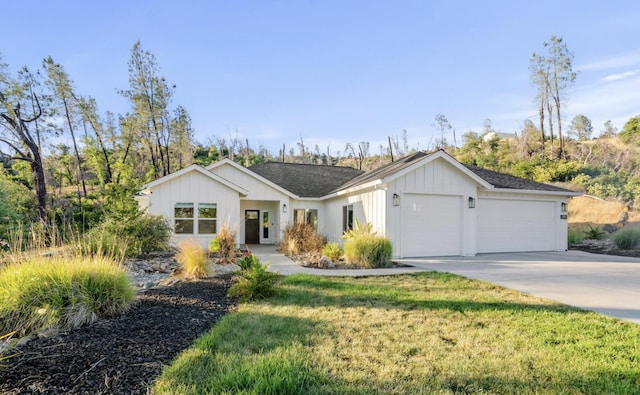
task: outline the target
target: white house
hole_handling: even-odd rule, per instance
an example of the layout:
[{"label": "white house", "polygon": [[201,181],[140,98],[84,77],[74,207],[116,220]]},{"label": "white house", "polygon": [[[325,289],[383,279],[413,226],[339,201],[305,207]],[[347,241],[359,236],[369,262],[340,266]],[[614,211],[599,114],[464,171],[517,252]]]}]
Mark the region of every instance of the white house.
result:
[{"label": "white house", "polygon": [[355,218],[362,224],[370,222],[376,232],[389,238],[393,244],[393,257],[450,256],[494,252],[539,251],[563,251],[567,249],[567,199],[580,194],[561,188],[462,164],[442,150],[430,154],[418,152],[367,173],[348,167],[326,166],[272,162],[245,168],[228,159],[217,162],[205,168],[193,165],[145,185],[139,198],[140,207],[152,214],[162,214],[174,224],[173,242],[183,239],[197,239],[206,247],[224,222],[238,229],[237,244],[273,244],[278,242],[285,228],[292,223],[305,222],[312,224],[330,241],[340,242],[342,233],[353,226]]}]

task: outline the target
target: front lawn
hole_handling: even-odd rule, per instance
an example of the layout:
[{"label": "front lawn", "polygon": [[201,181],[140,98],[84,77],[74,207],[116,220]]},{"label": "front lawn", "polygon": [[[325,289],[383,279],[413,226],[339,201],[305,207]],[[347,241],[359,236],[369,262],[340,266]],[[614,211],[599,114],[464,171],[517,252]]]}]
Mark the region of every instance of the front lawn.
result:
[{"label": "front lawn", "polygon": [[237,313],[230,314],[167,367],[156,383],[154,391],[160,394],[308,394],[507,393],[630,394],[640,392],[640,326],[533,297],[486,283],[449,274],[431,272],[408,275],[356,278],[335,278],[301,275],[285,277],[277,295],[265,301],[242,305]]}]

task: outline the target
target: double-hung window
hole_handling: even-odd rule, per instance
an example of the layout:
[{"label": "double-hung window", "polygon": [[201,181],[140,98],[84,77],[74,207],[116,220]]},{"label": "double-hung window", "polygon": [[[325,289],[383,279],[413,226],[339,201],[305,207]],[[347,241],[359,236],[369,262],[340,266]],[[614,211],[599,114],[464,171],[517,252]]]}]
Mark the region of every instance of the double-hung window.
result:
[{"label": "double-hung window", "polygon": [[198,234],[215,234],[217,230],[217,205],[214,203],[198,203]]},{"label": "double-hung window", "polygon": [[176,203],[174,207],[175,233],[178,234],[194,234],[194,203]]}]

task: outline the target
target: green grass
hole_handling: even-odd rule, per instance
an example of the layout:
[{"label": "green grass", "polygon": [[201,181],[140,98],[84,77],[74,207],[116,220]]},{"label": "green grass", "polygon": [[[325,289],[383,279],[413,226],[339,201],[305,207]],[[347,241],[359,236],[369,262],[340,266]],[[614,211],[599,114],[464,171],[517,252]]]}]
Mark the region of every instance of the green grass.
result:
[{"label": "green grass", "polygon": [[529,296],[482,282],[442,273],[423,273],[409,275],[359,278],[332,278],[298,275],[285,278],[278,293],[268,300],[242,305],[237,313],[230,314],[167,367],[155,384],[154,391],[159,394],[351,394],[507,393],[530,394],[638,394],[640,383],[640,326]]},{"label": "green grass", "polygon": [[49,257],[41,256],[28,258],[25,262],[9,264],[0,270],[0,334],[15,331],[21,336],[52,327],[73,328],[96,320],[100,318],[119,314],[128,309],[135,296],[135,292],[123,266],[112,259],[104,257],[60,256]]}]

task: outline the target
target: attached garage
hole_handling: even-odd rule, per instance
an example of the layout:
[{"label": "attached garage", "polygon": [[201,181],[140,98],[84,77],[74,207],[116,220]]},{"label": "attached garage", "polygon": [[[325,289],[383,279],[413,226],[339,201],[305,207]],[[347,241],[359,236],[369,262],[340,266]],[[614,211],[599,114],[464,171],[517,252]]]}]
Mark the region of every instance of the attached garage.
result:
[{"label": "attached garage", "polygon": [[438,256],[449,256],[462,255],[462,197],[449,195],[417,194],[405,194],[403,198],[402,213],[402,228],[401,241],[402,256],[407,257]]},{"label": "attached garage", "polygon": [[558,234],[556,225],[558,220],[557,205],[556,201],[539,200],[497,199],[483,198],[478,201],[477,207],[478,223],[478,239],[477,244],[479,253],[529,251],[552,251],[557,249]]}]

